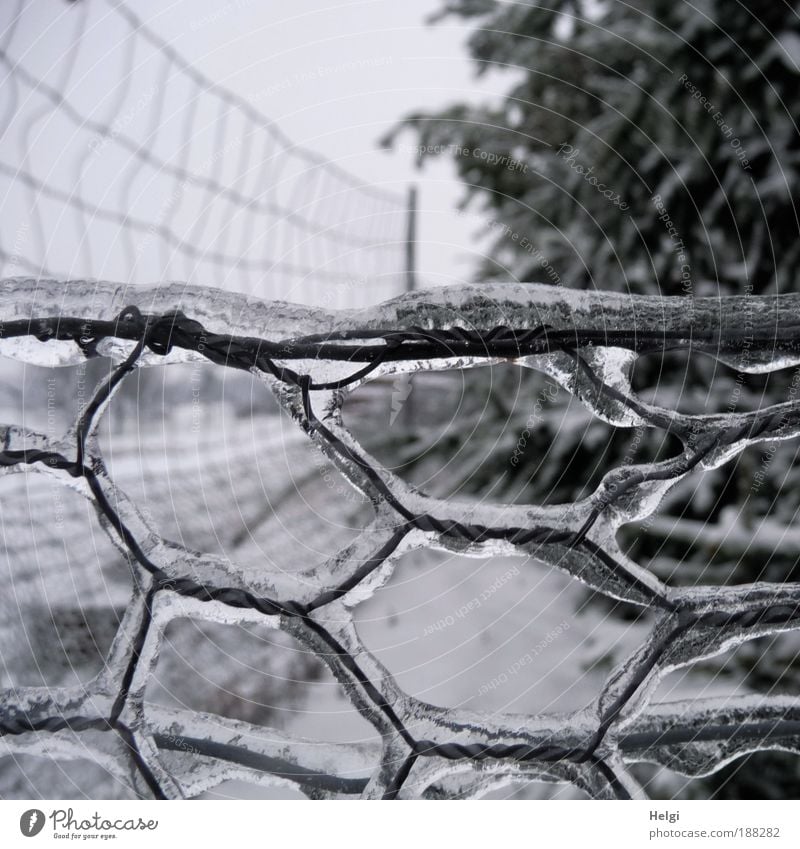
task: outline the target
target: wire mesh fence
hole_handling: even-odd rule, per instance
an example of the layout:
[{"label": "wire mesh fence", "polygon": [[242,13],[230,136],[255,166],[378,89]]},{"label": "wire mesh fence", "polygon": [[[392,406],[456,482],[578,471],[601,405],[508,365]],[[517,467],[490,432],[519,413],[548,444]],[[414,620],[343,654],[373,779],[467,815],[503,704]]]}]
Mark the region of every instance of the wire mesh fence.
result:
[{"label": "wire mesh fence", "polygon": [[0,9],[0,116],[0,188],[6,213],[0,231],[0,274],[32,274],[68,279],[91,277],[138,283],[177,278],[270,298],[335,307],[352,307],[383,300],[406,290],[408,221],[407,198],[391,189],[364,183],[338,164],[294,142],[260,111],[258,91],[246,99],[207,77],[120,0],[72,3],[19,0]]},{"label": "wire mesh fence", "polygon": [[[40,473],[83,494],[130,569],[132,592],[101,672],[87,683],[59,688],[15,686],[0,695],[0,734],[5,751],[65,758],[90,755],[143,796],[190,797],[231,777],[289,782],[313,797],[360,795],[370,798],[478,796],[511,776],[567,782],[596,798],[629,798],[643,795],[629,765],[648,761],[691,776],[707,775],[748,752],[778,749],[797,753],[800,740],[800,702],[791,696],[751,695],[658,703],[652,697],[665,675],[762,636],[797,630],[800,620],[800,585],[787,581],[673,587],[625,554],[616,539],[619,528],[655,514],[662,499],[680,480],[728,464],[750,445],[794,439],[800,434],[800,405],[795,397],[748,412],[689,414],[648,403],[632,388],[631,371],[638,358],[674,349],[704,354],[744,372],[767,373],[800,364],[800,295],[690,299],[577,292],[531,285],[484,285],[411,293],[367,310],[341,312],[265,302],[229,293],[177,284],[134,288],[106,283],[73,283],[65,300],[63,282],[19,277],[2,282],[0,353],[32,364],[65,366],[103,355],[116,362],[67,433],[56,437],[11,424],[3,428],[2,471]],[[295,572],[251,572],[229,559],[163,538],[156,519],[139,509],[110,477],[98,437],[99,423],[115,392],[141,368],[198,360],[248,373],[270,391],[307,438],[308,450],[320,450],[362,496],[373,514],[356,539],[329,557]],[[655,616],[647,640],[609,674],[591,703],[569,714],[502,715],[438,707],[407,694],[362,640],[354,621],[354,610],[388,581],[402,553],[427,547],[477,556],[493,552],[524,555],[561,571],[605,597],[627,602]],[[663,461],[611,467],[591,496],[568,504],[533,506],[433,498],[405,483],[366,452],[342,419],[343,400],[358,387],[385,374],[493,366],[501,362],[542,371],[615,429],[651,428],[678,438],[683,450]],[[347,744],[310,741],[263,725],[149,703],[145,695],[169,624],[180,618],[258,624],[289,633],[330,669],[358,711],[377,731],[377,742]]]}]

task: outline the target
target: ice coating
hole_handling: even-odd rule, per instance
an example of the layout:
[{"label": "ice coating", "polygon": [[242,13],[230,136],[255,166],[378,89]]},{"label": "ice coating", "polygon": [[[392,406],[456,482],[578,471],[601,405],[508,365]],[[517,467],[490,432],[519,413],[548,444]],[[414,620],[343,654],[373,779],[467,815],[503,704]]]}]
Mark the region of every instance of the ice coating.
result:
[{"label": "ice coating", "polygon": [[[800,363],[799,296],[691,300],[576,292],[546,286],[493,284],[412,293],[373,308],[344,313],[273,303],[181,284],[134,288],[94,281],[57,282],[17,278],[0,283],[0,354],[41,365],[81,363],[90,346],[133,368],[206,358],[191,346],[193,333],[269,341],[288,344],[286,357],[274,356],[271,369],[252,366],[311,442],[372,505],[373,517],[356,540],[336,554],[291,573],[257,572],[166,539],[108,474],[95,433],[115,386],[98,388],[92,415],[58,439],[15,426],[3,427],[2,473],[37,472],[74,489],[97,507],[100,524],[120,551],[131,554],[133,594],[103,670],[86,689],[18,689],[0,694],[0,745],[3,752],[41,751],[65,758],[88,751],[117,775],[125,775],[141,795],[192,796],[230,778],[295,785],[312,797],[359,795],[368,797],[479,795],[516,777],[569,782],[597,798],[641,795],[625,764],[646,759],[694,775],[707,774],[741,754],[767,747],[798,752],[800,702],[782,696],[660,705],[651,696],[663,675],[760,636],[799,628],[800,586],[791,583],[673,589],[624,554],[615,539],[621,525],[651,516],[670,489],[686,476],[725,464],[754,442],[793,439],[800,435],[800,405],[792,400],[748,413],[683,414],[646,403],[634,393],[629,376],[637,355],[680,345],[757,373]],[[426,546],[478,556],[491,552],[527,555],[565,572],[600,593],[654,610],[658,617],[646,642],[611,673],[594,701],[575,714],[491,716],[429,705],[407,694],[361,640],[351,612],[388,580],[401,553]],[[617,427],[645,426],[671,432],[684,444],[682,453],[665,461],[609,469],[594,494],[576,503],[539,507],[437,499],[414,489],[369,456],[340,417],[344,396],[365,381],[394,372],[483,366],[506,360],[550,374],[597,417]],[[145,694],[169,621],[186,617],[228,624],[253,621],[287,632],[324,660],[361,714],[380,734],[384,745],[323,744],[240,722],[147,704]],[[186,343],[168,349],[108,333],[99,338],[51,338],[54,321],[116,322],[130,305],[155,318],[181,310]],[[334,356],[293,356],[291,345],[315,345],[321,340],[339,345],[384,345],[381,362],[362,376],[331,389],[361,366]],[[560,335],[557,350],[510,357],[494,329]],[[440,346],[438,354],[420,358],[405,356],[397,332]],[[486,350],[462,354],[477,338]],[[748,312],[748,336],[740,332],[742,312]]]},{"label": "ice coating", "polygon": [[[693,350],[710,353],[743,372],[764,372],[800,364],[800,295],[698,298],[628,295],[608,292],[572,290],[540,284],[471,284],[412,292],[363,310],[335,311],[281,302],[269,302],[225,291],[178,282],[143,285],[126,285],[94,280],[65,281],[20,277],[0,281],[0,321],[62,315],[108,320],[116,317],[125,306],[135,305],[145,312],[157,314],[178,309],[202,322],[211,331],[283,339],[360,329],[372,331],[415,325],[426,327],[508,327],[517,329],[546,326],[567,330],[586,328],[610,334],[622,331],[626,345],[648,331],[660,335],[662,348],[678,341],[691,341]],[[51,352],[33,353],[31,343],[10,346],[3,340],[3,352],[36,362],[36,357],[51,357]],[[62,356],[78,362],[75,352],[62,345]],[[748,316],[747,333],[742,330],[744,314]]]}]

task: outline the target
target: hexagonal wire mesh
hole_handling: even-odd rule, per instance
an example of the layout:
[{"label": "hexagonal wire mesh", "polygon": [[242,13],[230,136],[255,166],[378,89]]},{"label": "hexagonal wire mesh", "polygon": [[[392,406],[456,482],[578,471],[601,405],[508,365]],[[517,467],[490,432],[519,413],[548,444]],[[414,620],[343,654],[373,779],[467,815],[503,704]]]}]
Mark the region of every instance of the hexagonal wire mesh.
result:
[{"label": "hexagonal wire mesh", "polygon": [[[704,353],[745,372],[764,373],[800,364],[799,296],[685,299],[574,292],[544,286],[495,284],[415,292],[358,313],[324,311],[176,284],[148,287],[19,279],[2,282],[0,353],[33,363],[63,366],[102,354],[119,363],[64,438],[51,438],[21,427],[5,426],[0,460],[5,472],[37,471],[77,490],[93,503],[105,530],[130,563],[133,591],[103,670],[88,684],[66,688],[16,687],[0,696],[0,733],[5,751],[85,758],[87,751],[117,776],[128,775],[138,792],[166,798],[193,795],[232,776],[272,776],[314,796],[362,795],[368,797],[480,795],[507,775],[568,781],[596,798],[640,796],[642,792],[625,765],[646,760],[691,775],[709,774],[743,753],[771,749],[799,751],[800,705],[795,697],[751,696],[652,704],[653,692],[663,675],[757,637],[799,628],[800,586],[789,582],[671,588],[625,555],[615,539],[620,526],[653,515],[664,495],[686,475],[723,466],[752,443],[796,438],[800,431],[800,403],[794,398],[753,411],[689,415],[645,403],[632,389],[630,374],[637,357],[676,348]],[[163,538],[109,476],[97,440],[98,419],[116,390],[136,369],[189,360],[249,371],[271,389],[282,408],[373,507],[373,519],[348,547],[298,573],[254,576],[227,559],[190,550]],[[426,546],[477,556],[491,552],[525,554],[567,573],[600,594],[652,610],[657,618],[645,643],[609,674],[592,704],[570,715],[489,715],[437,707],[409,696],[361,641],[352,620],[353,609],[387,582],[401,553]],[[672,434],[682,442],[682,453],[663,461],[608,469],[595,493],[574,503],[541,507],[460,502],[430,497],[406,484],[368,455],[341,420],[342,401],[355,387],[386,373],[489,366],[502,361],[543,371],[583,402],[595,416],[618,428],[648,427]],[[267,624],[290,634],[328,666],[357,708],[379,733],[381,744],[315,744],[259,725],[145,703],[145,691],[166,625],[178,617]]]}]

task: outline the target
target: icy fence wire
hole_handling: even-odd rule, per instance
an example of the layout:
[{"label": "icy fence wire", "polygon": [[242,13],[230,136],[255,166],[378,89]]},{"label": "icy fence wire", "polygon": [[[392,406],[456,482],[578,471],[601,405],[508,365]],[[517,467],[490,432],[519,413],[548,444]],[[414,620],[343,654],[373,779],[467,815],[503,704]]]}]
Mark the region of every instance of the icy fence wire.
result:
[{"label": "icy fence wire", "polygon": [[[750,412],[689,415],[644,403],[631,388],[630,373],[636,357],[671,349],[692,349],[746,372],[768,372],[800,364],[800,295],[689,299],[578,292],[533,285],[482,285],[412,293],[358,313],[325,311],[178,284],[144,287],[15,278],[0,283],[0,353],[34,364],[63,367],[102,354],[118,363],[68,433],[56,440],[14,425],[3,426],[2,471],[42,473],[78,491],[94,504],[102,526],[130,563],[133,595],[102,671],[87,687],[63,688],[18,687],[0,694],[1,751],[68,759],[90,755],[143,796],[190,797],[231,777],[290,783],[312,797],[359,795],[369,798],[477,796],[509,778],[567,781],[596,798],[629,798],[643,795],[625,766],[646,760],[692,776],[706,775],[745,753],[773,748],[796,753],[800,742],[800,701],[795,697],[750,696],[654,704],[650,698],[663,675],[764,635],[797,629],[800,624],[800,584],[776,583],[674,589],[625,556],[615,540],[619,527],[653,514],[665,493],[686,475],[722,466],[753,443],[796,438],[800,432],[800,403],[793,399]],[[353,543],[321,563],[310,563],[300,573],[249,577],[230,560],[196,552],[164,539],[109,477],[99,450],[97,423],[114,392],[135,369],[193,360],[249,371],[272,391],[284,410],[372,506],[373,519]],[[526,555],[565,572],[599,593],[652,610],[657,619],[645,643],[609,674],[592,704],[570,715],[490,715],[430,705],[406,694],[358,638],[351,610],[387,582],[400,554],[424,546],[481,557],[493,553]],[[598,418],[618,428],[652,427],[680,438],[683,452],[665,461],[610,469],[593,495],[574,503],[544,507],[467,503],[432,498],[402,482],[369,456],[343,424],[341,410],[346,393],[382,374],[485,366],[508,361],[547,373],[583,402]],[[357,709],[379,733],[380,744],[335,744],[311,741],[225,717],[146,704],[144,696],[167,624],[180,616],[226,623],[260,623],[288,632],[329,667]]]},{"label": "icy fence wire", "polygon": [[204,75],[121,0],[10,0],[0,8],[0,184],[6,214],[0,228],[0,276],[90,277],[135,282],[183,278],[270,298],[280,298],[338,308],[379,302],[405,290],[406,199],[402,194],[364,182],[332,160],[294,143],[260,109],[275,101],[270,89],[294,84],[293,80],[253,73],[249,79],[260,86],[245,99]]}]

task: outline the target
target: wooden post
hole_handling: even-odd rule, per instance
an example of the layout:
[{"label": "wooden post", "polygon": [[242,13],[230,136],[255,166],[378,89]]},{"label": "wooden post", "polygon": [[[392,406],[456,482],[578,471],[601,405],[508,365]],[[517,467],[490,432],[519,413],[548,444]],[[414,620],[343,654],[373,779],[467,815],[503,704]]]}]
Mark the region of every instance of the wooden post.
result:
[{"label": "wooden post", "polygon": [[407,212],[407,220],[405,253],[406,290],[413,291],[416,287],[416,267],[417,191],[416,185],[411,184],[408,189]]},{"label": "wooden post", "polygon": [[[407,201],[407,220],[405,250],[405,260],[406,290],[411,293],[416,287],[417,191],[416,185],[410,184],[408,188]],[[413,427],[416,416],[416,404],[413,395],[412,375],[398,375],[395,379],[393,386],[392,401],[393,407],[399,404],[399,409],[394,414],[406,429]]]}]

